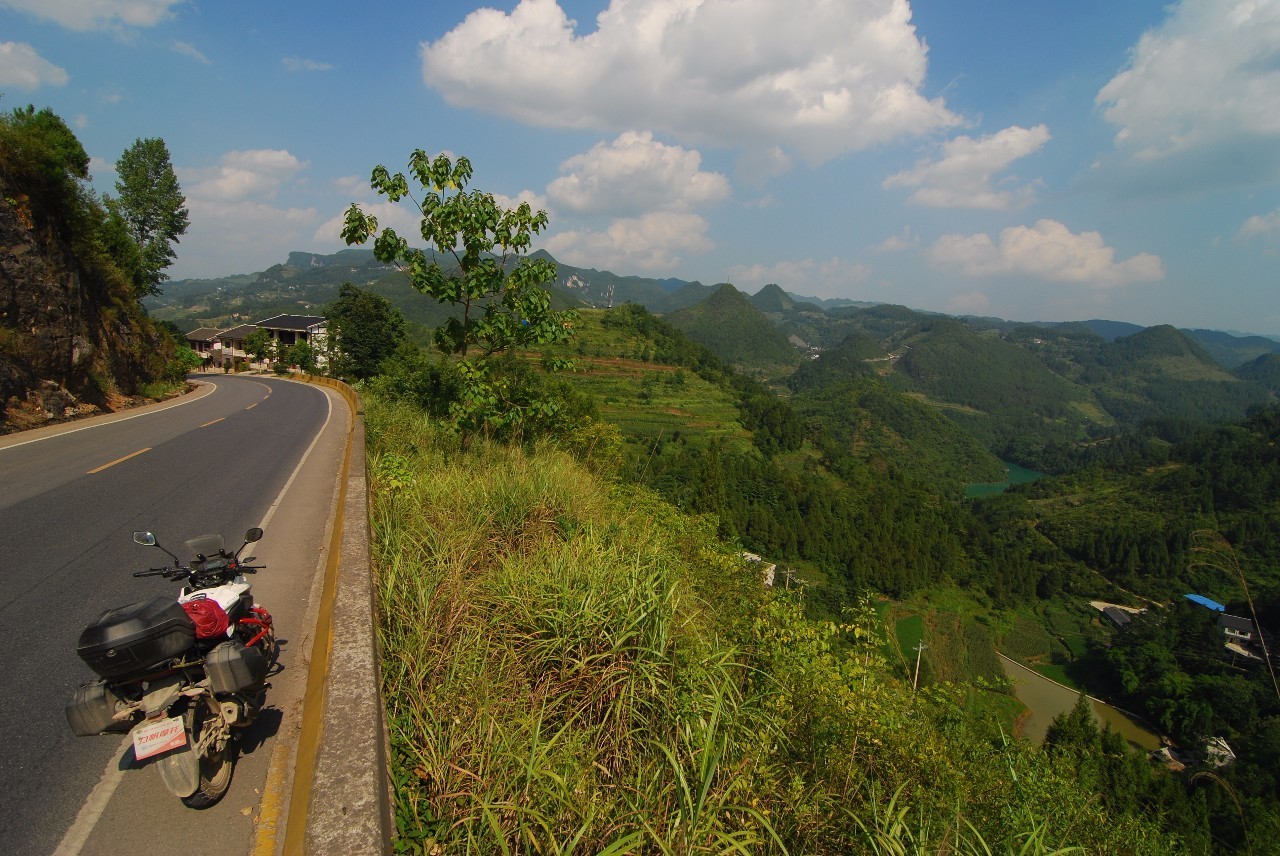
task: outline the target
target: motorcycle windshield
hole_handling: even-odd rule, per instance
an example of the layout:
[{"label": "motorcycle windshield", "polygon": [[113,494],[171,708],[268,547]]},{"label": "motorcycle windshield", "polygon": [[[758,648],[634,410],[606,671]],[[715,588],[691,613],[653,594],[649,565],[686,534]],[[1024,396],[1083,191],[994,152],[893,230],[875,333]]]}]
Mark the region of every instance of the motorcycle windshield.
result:
[{"label": "motorcycle windshield", "polygon": [[207,557],[216,555],[224,548],[223,536],[216,534],[197,536],[185,542],[184,549],[191,554],[202,555]]}]

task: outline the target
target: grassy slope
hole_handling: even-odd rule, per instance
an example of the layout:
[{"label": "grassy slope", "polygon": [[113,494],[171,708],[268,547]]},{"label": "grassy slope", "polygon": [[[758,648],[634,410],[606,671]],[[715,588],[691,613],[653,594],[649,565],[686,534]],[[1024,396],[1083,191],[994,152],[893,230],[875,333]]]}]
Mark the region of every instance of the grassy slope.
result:
[{"label": "grassy slope", "polygon": [[962,713],[968,690],[937,687],[913,696],[878,653],[887,641],[875,610],[859,609],[840,626],[807,622],[794,602],[765,592],[755,572],[715,538],[711,523],[684,517],[646,491],[618,486],[551,448],[531,453],[477,443],[466,455],[419,412],[366,400],[380,628],[401,849],[434,852],[629,852],[876,853],[1002,850],[1028,842],[1027,854],[1074,842],[1090,852],[1167,852],[1169,846],[1140,821],[1107,817],[1075,783],[1070,769],[1026,745],[993,741],[987,728]]}]

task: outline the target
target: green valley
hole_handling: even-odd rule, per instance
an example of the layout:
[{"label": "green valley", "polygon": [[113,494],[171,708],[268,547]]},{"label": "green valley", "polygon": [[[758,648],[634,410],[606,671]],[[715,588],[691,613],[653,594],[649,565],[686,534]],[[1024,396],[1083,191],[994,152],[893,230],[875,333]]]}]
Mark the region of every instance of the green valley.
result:
[{"label": "green valley", "polygon": [[[559,266],[550,288],[555,306],[575,309],[571,340],[526,349],[488,365],[485,384],[527,416],[460,434],[450,429],[463,389],[456,361],[420,350],[449,310],[406,286],[397,273],[357,257],[293,259],[266,284],[226,280],[187,303],[179,283],[155,312],[169,317],[287,297],[318,310],[342,281],[354,280],[404,314],[417,333],[363,386],[369,417],[396,772],[398,817],[408,849],[464,840],[552,850],[573,839],[598,850],[717,849],[737,839],[751,852],[905,852],[928,850],[957,835],[973,853],[1027,843],[1038,853],[1075,844],[1090,852],[1242,852],[1280,826],[1280,785],[1274,778],[1280,706],[1266,663],[1227,650],[1211,614],[1182,597],[1196,591],[1265,628],[1280,626],[1280,466],[1271,353],[1228,370],[1191,331],[951,318],[894,306],[823,306],[770,287],[749,298],[731,287],[617,276]],[[1015,738],[1022,713],[1001,654],[1068,688],[1087,691],[1133,712],[1172,743],[1188,770],[1173,773],[1073,708],[1052,721],[1040,749]],[[1225,739],[1237,756],[1223,768],[1190,760],[1209,737]],[[428,604],[459,637],[426,633],[409,604]],[[1107,604],[1128,608],[1126,623],[1100,611]],[[451,724],[437,720],[442,707],[466,712]],[[692,775],[704,803],[684,803]],[[1223,354],[1233,342],[1197,331]]]}]

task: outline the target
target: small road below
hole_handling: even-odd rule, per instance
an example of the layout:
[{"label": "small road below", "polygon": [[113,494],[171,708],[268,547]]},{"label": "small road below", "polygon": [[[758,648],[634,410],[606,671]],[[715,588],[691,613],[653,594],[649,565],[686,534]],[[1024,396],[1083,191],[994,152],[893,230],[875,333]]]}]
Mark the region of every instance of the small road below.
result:
[{"label": "small road below", "polygon": [[[0,836],[5,854],[117,854],[141,849],[189,854],[241,854],[251,852],[272,749],[296,730],[311,640],[313,590],[323,567],[326,534],[351,413],[344,401],[330,390],[275,378],[200,374],[201,389],[168,404],[0,438],[0,623],[0,811]],[[131,543],[133,530],[150,530],[173,553],[191,536],[222,533],[229,547],[238,547],[246,529],[264,525],[264,540],[244,551],[268,567],[250,580],[257,600],[273,613],[281,643],[281,670],[271,678],[267,709],[244,734],[230,791],[220,803],[204,811],[189,810],[165,790],[155,770],[129,768],[122,736],[75,737],[65,721],[64,706],[77,686],[95,677],[75,654],[80,631],[105,609],[161,594],[177,594],[178,584],[154,578],[134,579],[131,572],[167,563],[163,553]]]}]

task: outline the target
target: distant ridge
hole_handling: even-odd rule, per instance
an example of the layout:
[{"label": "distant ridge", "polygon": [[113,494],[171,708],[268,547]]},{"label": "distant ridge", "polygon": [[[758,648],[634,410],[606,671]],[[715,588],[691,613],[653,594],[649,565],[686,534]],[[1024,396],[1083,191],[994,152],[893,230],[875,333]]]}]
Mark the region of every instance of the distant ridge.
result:
[{"label": "distant ridge", "polygon": [[[256,283],[289,284],[296,292],[343,278],[342,268],[350,269],[345,278],[362,284],[395,269],[375,261],[369,248],[348,248],[329,254],[300,251],[290,252],[285,262],[258,273],[241,273],[216,278],[172,280],[165,286],[175,299],[147,298],[148,308],[170,307],[196,291],[231,290],[251,293]],[[555,260],[546,250],[535,250],[529,257],[556,261],[559,274],[553,288],[564,304],[601,308],[626,302],[638,303],[656,314],[666,314],[700,302],[717,288],[672,277],[654,278],[616,274],[610,271],[575,267]],[[848,298],[819,298],[791,292],[775,282],[762,287],[750,301],[779,325],[791,324],[791,331],[813,344],[830,347],[842,341],[848,330],[822,332],[810,326],[798,328],[795,313],[824,313],[837,321],[855,316],[863,310],[940,317],[950,316],[899,306],[877,301],[861,301]],[[1266,353],[1280,353],[1280,335],[1274,336],[1202,329],[1182,331],[1206,348],[1213,359],[1228,369],[1239,368]],[[1012,328],[1023,324],[1051,328],[1070,324],[1088,329],[1110,343],[1145,329],[1139,324],[1101,319],[1073,322],[1021,322],[973,316],[961,320],[997,328]],[[326,302],[332,295],[318,294],[293,299],[314,305]]]},{"label": "distant ridge", "polygon": [[675,327],[722,359],[739,366],[760,369],[795,364],[799,358],[798,352],[781,331],[737,289],[725,282],[702,301],[669,314],[665,317]]},{"label": "distant ridge", "polygon": [[1273,395],[1280,396],[1280,354],[1270,353],[1261,356],[1236,370],[1236,374],[1243,380],[1255,382],[1267,388]]}]

